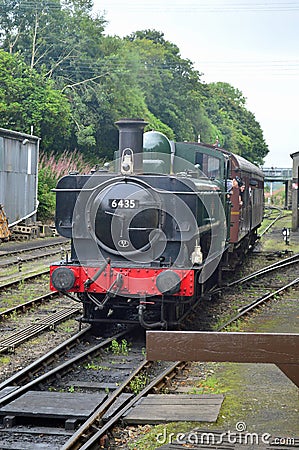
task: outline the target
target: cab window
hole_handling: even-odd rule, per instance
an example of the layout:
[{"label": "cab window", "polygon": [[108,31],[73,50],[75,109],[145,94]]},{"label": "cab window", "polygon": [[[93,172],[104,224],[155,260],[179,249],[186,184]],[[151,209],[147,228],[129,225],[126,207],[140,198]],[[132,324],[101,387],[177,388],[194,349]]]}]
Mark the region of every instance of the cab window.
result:
[{"label": "cab window", "polygon": [[195,155],[195,164],[199,165],[200,170],[209,178],[220,178],[220,159],[216,157],[203,153],[197,152]]}]

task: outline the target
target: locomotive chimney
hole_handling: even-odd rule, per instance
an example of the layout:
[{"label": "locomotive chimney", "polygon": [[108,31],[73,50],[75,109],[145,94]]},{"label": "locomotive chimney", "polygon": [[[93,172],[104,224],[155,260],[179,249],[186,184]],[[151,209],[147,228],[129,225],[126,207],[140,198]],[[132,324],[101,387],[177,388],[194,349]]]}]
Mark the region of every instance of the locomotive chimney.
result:
[{"label": "locomotive chimney", "polygon": [[123,173],[131,174],[132,173],[142,173],[143,169],[143,134],[144,128],[148,123],[141,119],[122,119],[115,123],[119,129],[119,149],[118,153],[119,163],[119,170]]}]

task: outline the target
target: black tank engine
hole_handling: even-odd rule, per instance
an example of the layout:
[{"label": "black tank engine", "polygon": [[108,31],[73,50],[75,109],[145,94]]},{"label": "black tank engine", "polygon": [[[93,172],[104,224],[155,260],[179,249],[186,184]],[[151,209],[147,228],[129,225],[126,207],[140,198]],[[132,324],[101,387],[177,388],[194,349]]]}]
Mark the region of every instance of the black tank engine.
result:
[{"label": "black tank engine", "polygon": [[[252,244],[262,217],[262,203],[260,195],[262,191],[262,176],[258,168],[246,161],[221,149],[201,143],[171,143],[163,134],[156,132],[143,132],[147,123],[139,119],[123,119],[116,123],[119,129],[119,149],[116,153],[112,168],[99,170],[87,175],[70,174],[59,181],[56,190],[56,227],[59,234],[71,239],[71,257],[51,266],[51,288],[71,296],[75,295],[84,304],[82,321],[91,323],[95,329],[101,329],[104,323],[139,323],[146,328],[168,328],[176,326],[201,297],[207,286],[219,277],[219,269],[234,249]],[[248,203],[253,201],[252,190],[256,191],[254,197],[259,205],[260,212],[245,233],[240,229],[236,236],[231,236],[232,203],[239,193],[230,191],[230,179],[235,175],[234,171],[243,177],[248,193]]]}]

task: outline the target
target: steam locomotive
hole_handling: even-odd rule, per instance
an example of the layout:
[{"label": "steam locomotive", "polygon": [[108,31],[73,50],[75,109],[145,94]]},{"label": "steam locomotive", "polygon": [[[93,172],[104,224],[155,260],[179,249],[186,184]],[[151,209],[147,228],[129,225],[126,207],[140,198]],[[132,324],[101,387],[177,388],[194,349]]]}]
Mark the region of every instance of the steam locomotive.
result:
[{"label": "steam locomotive", "polygon": [[145,328],[175,328],[202,297],[211,284],[218,283],[225,271],[257,240],[257,230],[263,218],[263,174],[260,169],[248,161],[219,147],[195,142],[171,142],[161,133],[153,131],[143,133],[147,123],[140,119],[123,119],[115,123],[119,129],[119,149],[115,154],[113,167],[105,167],[87,175],[71,174],[62,178],[56,188],[56,228],[59,234],[71,239],[71,256],[50,267],[50,289],[59,291],[83,303],[83,315],[80,321],[91,323],[95,331],[111,323],[139,323]]}]

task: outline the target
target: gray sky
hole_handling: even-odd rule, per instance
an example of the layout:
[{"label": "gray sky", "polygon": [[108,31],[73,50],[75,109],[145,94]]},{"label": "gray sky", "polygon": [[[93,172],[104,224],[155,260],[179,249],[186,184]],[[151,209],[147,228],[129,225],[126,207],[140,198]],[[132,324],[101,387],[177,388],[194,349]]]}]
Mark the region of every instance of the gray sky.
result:
[{"label": "gray sky", "polygon": [[181,56],[192,61],[196,69],[203,73],[202,82],[224,81],[241,90],[247,101],[247,108],[253,112],[262,129],[270,151],[265,160],[265,167],[292,167],[292,161],[289,155],[299,149],[299,0],[189,0],[185,2],[181,0],[132,0],[128,1],[118,0],[94,0],[95,11],[105,15],[107,21],[106,34],[124,36],[138,30],[153,29],[163,32],[166,39],[180,47]]}]

